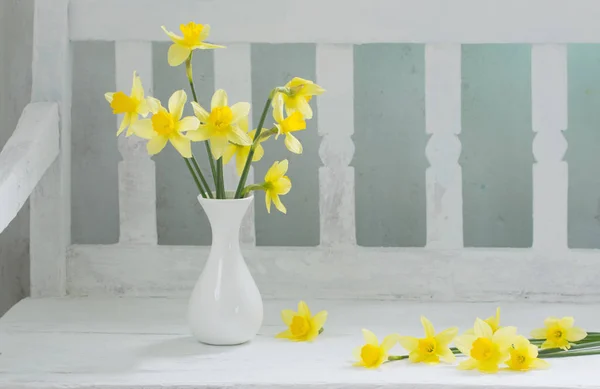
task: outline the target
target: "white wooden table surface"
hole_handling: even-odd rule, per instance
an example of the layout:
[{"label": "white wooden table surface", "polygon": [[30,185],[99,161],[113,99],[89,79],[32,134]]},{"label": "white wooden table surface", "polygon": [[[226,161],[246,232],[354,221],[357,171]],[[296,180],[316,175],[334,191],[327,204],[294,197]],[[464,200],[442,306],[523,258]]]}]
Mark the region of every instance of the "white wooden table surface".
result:
[{"label": "white wooden table surface", "polygon": [[[457,324],[462,331],[471,325],[476,315],[486,317],[493,314],[496,304],[451,304],[381,301],[341,301],[321,300],[307,302],[314,312],[323,309],[330,311],[325,331],[314,343],[294,343],[273,338],[275,334],[284,329],[279,317],[279,311],[284,308],[294,308],[297,302],[269,301],[265,302],[265,322],[259,335],[251,343],[233,347],[216,347],[199,344],[189,336],[185,322],[186,301],[165,299],[80,298],[76,299],[57,299],[23,300],[0,320],[0,389],[36,388],[112,388],[221,388],[236,385],[246,388],[371,388],[463,388],[467,387],[506,388],[600,388],[600,356],[550,360],[551,370],[524,373],[505,372],[494,376],[456,370],[454,366],[436,366],[412,365],[405,361],[386,364],[377,372],[352,367],[352,349],[362,343],[361,328],[369,328],[380,337],[392,332],[410,335],[422,335],[418,316],[424,314],[432,320],[438,330]],[[540,325],[546,316],[574,315],[577,324],[589,330],[600,330],[600,305],[516,304],[502,304],[502,324],[517,325],[523,334]],[[403,355],[403,350],[398,346],[391,353]]]}]

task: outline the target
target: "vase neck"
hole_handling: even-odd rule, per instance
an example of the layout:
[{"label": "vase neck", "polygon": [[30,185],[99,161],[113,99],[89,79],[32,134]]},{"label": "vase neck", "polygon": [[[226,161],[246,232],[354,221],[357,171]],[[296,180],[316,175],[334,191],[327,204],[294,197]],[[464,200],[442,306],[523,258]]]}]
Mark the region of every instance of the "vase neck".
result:
[{"label": "vase neck", "polygon": [[210,222],[213,238],[213,245],[220,236],[226,239],[239,241],[239,232],[243,218],[247,211],[252,201],[253,197],[238,199],[224,200],[206,199],[199,197],[198,199],[204,210]]}]

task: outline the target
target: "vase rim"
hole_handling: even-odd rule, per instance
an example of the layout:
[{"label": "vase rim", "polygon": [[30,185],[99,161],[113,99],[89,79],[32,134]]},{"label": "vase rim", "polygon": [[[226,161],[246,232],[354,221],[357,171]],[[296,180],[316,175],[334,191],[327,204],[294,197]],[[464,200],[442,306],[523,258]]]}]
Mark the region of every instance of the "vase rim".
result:
[{"label": "vase rim", "polygon": [[[223,199],[209,198],[205,198],[201,196],[203,195],[198,195],[197,199],[201,202],[231,202],[231,203],[248,201],[253,199],[254,195],[255,194],[251,193],[250,194],[243,198],[238,199],[230,198]],[[226,196],[228,197],[229,196],[233,197],[235,193],[235,191],[226,191]],[[213,191],[213,195],[215,195],[215,192]]]}]

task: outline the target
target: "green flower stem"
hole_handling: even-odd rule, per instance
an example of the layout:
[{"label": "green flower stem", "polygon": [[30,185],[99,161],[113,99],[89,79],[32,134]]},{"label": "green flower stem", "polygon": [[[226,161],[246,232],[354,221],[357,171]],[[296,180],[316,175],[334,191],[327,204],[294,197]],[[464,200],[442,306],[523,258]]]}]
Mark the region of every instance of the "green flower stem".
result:
[{"label": "green flower stem", "polygon": [[256,184],[252,184],[247,186],[246,186],[242,192],[242,197],[245,197],[250,191],[263,190],[264,190],[264,187],[262,185]]},{"label": "green flower stem", "polygon": [[592,341],[594,342],[590,342],[577,344],[572,345],[570,349],[567,351],[562,350],[554,348],[552,349],[547,349],[541,350],[539,351],[539,355],[543,355],[552,354],[559,352],[565,352],[569,353],[576,350],[581,350],[593,348],[600,348],[600,341]]},{"label": "green flower stem", "polygon": [[597,348],[593,350],[569,351],[564,351],[547,354],[539,355],[539,357],[543,359],[554,358],[560,358],[580,356],[595,355],[600,355],[600,349],[598,348]]},{"label": "green flower stem", "polygon": [[391,355],[389,356],[388,357],[388,361],[397,361],[407,359],[410,357],[407,355],[395,356]]},{"label": "green flower stem", "polygon": [[218,181],[217,198],[221,199],[225,199],[224,181],[223,170],[223,160],[224,159],[220,158],[217,161],[217,165],[216,170],[217,168]]},{"label": "green flower stem", "polygon": [[192,155],[191,159],[195,169],[208,195],[210,199],[214,198],[212,191],[203,174],[195,158],[196,157]]},{"label": "green flower stem", "polygon": [[256,148],[259,143],[263,125],[265,121],[269,108],[274,97],[278,90],[278,88],[274,88],[271,92],[266,102],[258,124],[255,136],[253,143],[250,148],[239,183],[236,190],[234,198],[241,198],[243,189],[244,189],[250,167],[254,154]]},{"label": "green flower stem", "polygon": [[199,181],[198,178],[194,172],[194,171],[188,159],[187,158],[183,158],[195,182],[203,198],[207,198],[207,195]]},{"label": "green flower stem", "polygon": [[[193,78],[192,64],[192,60],[193,50],[190,55],[186,61],[186,73],[191,90],[195,102],[199,104],[196,93]],[[212,154],[211,148],[208,140],[204,141],[204,142],[207,153],[207,155],[213,176],[214,181],[215,185],[215,191],[218,191],[217,184],[218,178],[216,172],[215,163]]]}]

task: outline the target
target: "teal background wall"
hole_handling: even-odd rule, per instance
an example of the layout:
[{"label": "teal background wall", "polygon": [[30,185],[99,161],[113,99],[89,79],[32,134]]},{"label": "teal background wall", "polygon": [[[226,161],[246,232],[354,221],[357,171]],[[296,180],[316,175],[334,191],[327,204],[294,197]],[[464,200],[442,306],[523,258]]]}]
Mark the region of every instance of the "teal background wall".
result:
[{"label": "teal background wall", "polygon": [[[354,50],[355,126],[354,140],[356,149],[352,164],[356,172],[357,242],[363,246],[424,246],[426,232],[425,207],[425,171],[428,165],[424,151],[429,136],[425,133],[425,79],[424,46],[417,44],[371,44],[355,46]],[[531,50],[529,45],[464,45],[462,51],[462,153],[459,161],[463,169],[464,246],[479,247],[529,247],[532,242],[532,141],[534,136],[531,126]],[[73,153],[73,237],[76,243],[115,243],[118,239],[117,163],[120,159],[114,134],[116,122],[103,98],[103,92],[114,88],[114,45],[110,43],[88,43],[75,46],[75,80]],[[569,45],[569,129],[564,133],[569,143],[566,159],[569,164],[569,243],[571,247],[600,248],[600,130],[600,45]],[[255,176],[260,180],[275,159],[289,158],[293,191],[283,198],[288,210],[288,216],[274,212],[267,214],[262,193],[256,199],[256,232],[258,245],[313,246],[319,244],[318,177],[320,136],[317,131],[318,109],[313,101],[314,117],[307,130],[298,135],[304,146],[303,156],[292,155],[284,148],[282,140],[266,144],[266,157],[255,165]],[[195,189],[179,156],[169,147],[156,158],[159,244],[209,244],[211,238],[208,223],[195,199]],[[251,47],[253,118],[255,124],[269,89],[297,75],[315,80],[315,44],[279,45],[256,44]],[[183,69],[169,67],[166,62],[167,43],[154,44],[155,96],[166,101],[174,89],[187,88]],[[194,72],[203,104],[207,105],[214,90],[213,52],[205,51],[196,56]],[[203,146],[195,145],[199,160],[205,161]]]}]

